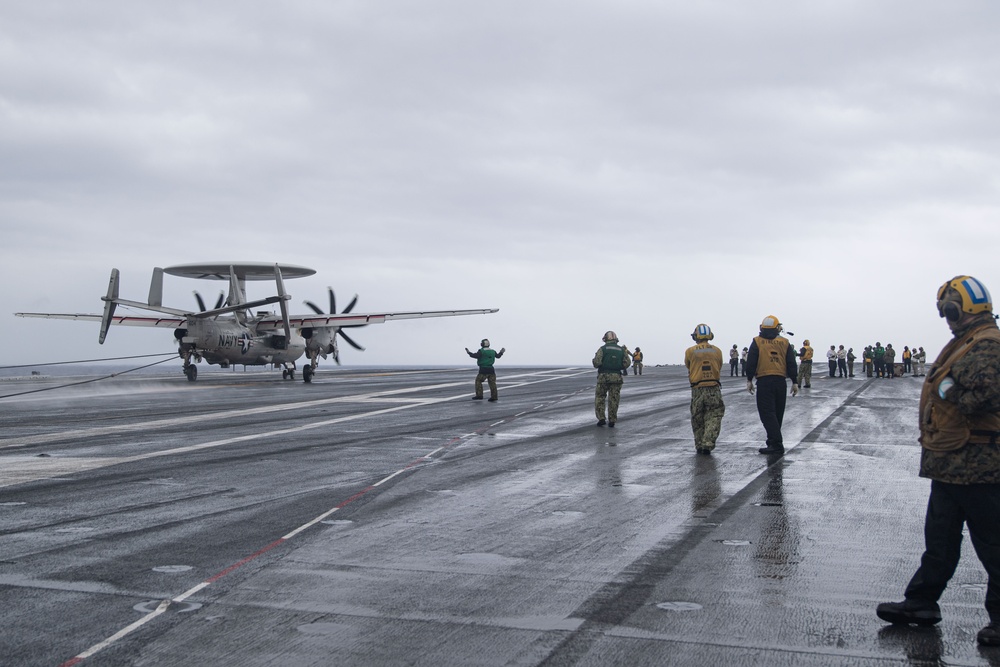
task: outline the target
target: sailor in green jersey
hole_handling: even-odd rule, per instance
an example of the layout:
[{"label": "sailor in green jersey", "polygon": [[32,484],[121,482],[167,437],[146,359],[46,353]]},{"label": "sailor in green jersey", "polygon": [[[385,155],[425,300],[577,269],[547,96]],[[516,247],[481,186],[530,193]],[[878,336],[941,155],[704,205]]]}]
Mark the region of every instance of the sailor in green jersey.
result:
[{"label": "sailor in green jersey", "polygon": [[475,382],[475,395],[472,400],[483,400],[483,381],[487,380],[491,395],[489,402],[497,402],[498,394],[495,371],[493,367],[494,361],[504,355],[505,347],[498,352],[490,348],[490,343],[489,339],[483,339],[479,350],[472,352],[467,348],[464,349],[470,357],[477,359],[478,371]]},{"label": "sailor in green jersey", "polygon": [[630,358],[618,341],[617,335],[612,331],[607,331],[603,338],[604,344],[596,353],[592,363],[594,367],[598,369],[598,376],[595,395],[595,409],[598,426],[608,425],[613,428],[616,422],[621,390],[623,382],[622,374],[630,365]]}]

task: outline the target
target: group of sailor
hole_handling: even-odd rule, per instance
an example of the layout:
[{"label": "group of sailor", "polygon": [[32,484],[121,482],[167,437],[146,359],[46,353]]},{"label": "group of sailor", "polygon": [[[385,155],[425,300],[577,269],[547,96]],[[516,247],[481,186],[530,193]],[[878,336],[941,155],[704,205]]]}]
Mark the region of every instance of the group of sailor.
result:
[{"label": "group of sailor", "polygon": [[[923,380],[918,412],[921,450],[920,476],[932,479],[924,530],[926,548],[919,566],[905,590],[904,601],[878,604],[876,616],[892,624],[930,626],[942,620],[938,601],[959,564],[964,525],[988,576],[985,605],[991,621],[976,634],[979,644],[1000,647],[1000,333],[989,292],[979,280],[963,274],[944,283],[937,292],[937,310],[954,334]],[[780,320],[771,314],[764,318],[746,353],[747,391],[756,395],[757,410],[766,434],[766,444],[757,451],[769,455],[769,466],[785,455],[781,429],[786,400],[787,379],[792,381],[790,395],[797,396],[802,381],[808,387],[811,373],[799,374],[796,361],[800,355],[804,366],[812,364],[812,348],[804,341],[808,354],[797,353],[782,333]],[[695,344],[684,352],[691,388],[691,420],[697,454],[708,455],[714,450],[725,410],[720,379],[723,362],[722,351],[711,343],[715,335],[707,324],[700,323],[691,334]],[[595,399],[598,426],[615,426],[624,374],[635,358],[612,331],[607,331],[592,363],[598,372]],[[505,351],[494,352],[485,338],[478,352],[465,351],[479,362],[475,398],[482,399],[482,379],[488,379],[493,401],[497,400],[494,363]]]}]

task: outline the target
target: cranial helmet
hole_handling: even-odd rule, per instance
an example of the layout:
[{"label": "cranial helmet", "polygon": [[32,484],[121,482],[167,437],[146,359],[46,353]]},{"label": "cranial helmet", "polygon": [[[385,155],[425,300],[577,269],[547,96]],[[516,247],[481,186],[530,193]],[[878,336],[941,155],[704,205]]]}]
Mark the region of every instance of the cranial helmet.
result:
[{"label": "cranial helmet", "polygon": [[490,346],[490,342],[489,339],[484,338],[481,342],[481,347],[486,348]]},{"label": "cranial helmet", "polygon": [[810,345],[810,341],[807,339],[806,338],[803,342],[804,345],[806,346]]},{"label": "cranial helmet", "polygon": [[696,341],[708,341],[714,339],[714,334],[711,329],[707,324],[700,324],[695,327],[691,337]]},{"label": "cranial helmet", "polygon": [[781,330],[782,325],[776,316],[770,315],[764,318],[760,326],[760,330]]},{"label": "cranial helmet", "polygon": [[613,331],[609,330],[604,334],[603,339],[604,342],[617,342],[618,340],[617,334]]},{"label": "cranial helmet", "polygon": [[959,320],[963,313],[976,314],[992,312],[992,303],[990,294],[984,285],[976,279],[970,276],[958,276],[940,286],[937,295],[937,304],[940,316],[954,322]]}]

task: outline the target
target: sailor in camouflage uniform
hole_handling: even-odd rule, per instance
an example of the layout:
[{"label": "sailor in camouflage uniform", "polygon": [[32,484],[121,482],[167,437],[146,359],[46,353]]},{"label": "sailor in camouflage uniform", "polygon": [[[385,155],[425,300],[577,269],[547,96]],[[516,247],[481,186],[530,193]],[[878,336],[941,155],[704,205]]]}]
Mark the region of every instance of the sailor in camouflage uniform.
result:
[{"label": "sailor in camouflage uniform", "polygon": [[985,605],[991,622],[976,635],[980,644],[1000,647],[1000,443],[1000,333],[993,315],[991,297],[981,282],[969,276],[959,276],[944,284],[938,291],[938,313],[947,320],[954,336],[941,352],[923,383],[920,405],[921,476],[932,479],[925,524],[925,550],[919,567],[906,588],[904,602],[879,604],[875,613],[883,620],[896,624],[932,625],[942,620],[937,602],[959,563],[963,526],[967,526],[973,546],[988,575]]},{"label": "sailor in camouflage uniform", "polygon": [[698,324],[691,336],[697,345],[688,348],[685,353],[685,365],[688,369],[692,392],[691,407],[691,421],[694,434],[696,453],[706,455],[711,454],[719,434],[725,410],[721,391],[720,380],[723,357],[720,349],[708,342],[715,337],[708,324]]},{"label": "sailor in camouflage uniform", "polygon": [[623,347],[618,344],[618,338],[614,331],[607,331],[603,336],[604,345],[598,349],[593,360],[593,366],[598,369],[598,375],[595,396],[595,409],[598,426],[608,425],[613,428],[616,423],[621,389],[623,382],[622,373],[630,366],[630,360]]}]

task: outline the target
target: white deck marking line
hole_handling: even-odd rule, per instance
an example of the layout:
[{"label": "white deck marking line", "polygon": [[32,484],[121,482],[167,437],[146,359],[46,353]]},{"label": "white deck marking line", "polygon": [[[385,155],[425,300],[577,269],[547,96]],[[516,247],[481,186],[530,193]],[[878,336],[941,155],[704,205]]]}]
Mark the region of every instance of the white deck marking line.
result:
[{"label": "white deck marking line", "polygon": [[[259,550],[228,567],[217,574],[201,582],[187,591],[171,599],[162,601],[156,609],[142,618],[120,630],[111,636],[65,662],[59,667],[71,667],[109,646],[165,612],[172,602],[181,602],[197,592],[206,588],[228,574],[287,541],[373,490],[379,485],[414,467],[432,456],[468,438],[485,432],[489,427],[485,427],[466,435],[454,437],[447,443],[392,474],[356,493],[334,507]],[[380,412],[392,411],[414,406],[402,406],[395,408],[390,408]],[[543,382],[561,378],[556,377],[538,381]],[[541,403],[536,409],[545,406]],[[459,397],[468,396],[464,394]]]},{"label": "white deck marking line", "polygon": [[403,468],[391,474],[375,483],[371,486],[377,487],[399,475],[407,471],[407,468]]},{"label": "white deck marking line", "polygon": [[[162,457],[189,453],[237,443],[302,432],[335,424],[376,416],[393,412],[466,398],[466,393],[434,399],[416,398],[410,403],[395,406],[281,429],[238,436],[165,450],[130,456],[86,459],[73,470],[72,457],[57,457],[41,459],[34,456],[31,466],[21,465],[6,468],[0,466],[5,472],[0,472],[0,488],[17,484],[63,476],[71,473]],[[557,376],[506,386],[508,388],[519,387],[561,379],[566,376]],[[5,461],[10,457],[0,456],[0,462]],[[13,477],[6,476],[12,471],[16,473]],[[544,405],[540,403],[535,409]]]},{"label": "white deck marking line", "polygon": [[171,603],[171,600],[164,600],[159,604],[155,610],[122,629],[113,635],[84,651],[68,661],[67,661],[60,667],[69,667],[78,663],[93,655],[114,643],[118,640],[134,631],[165,612]]},{"label": "white deck marking line", "polygon": [[[350,402],[389,396],[405,390],[388,390],[388,391],[337,397],[232,410],[204,414],[179,416],[151,421],[75,430],[4,439],[0,440],[0,448],[4,448],[72,439],[81,437],[149,430],[199,422],[209,419],[223,419],[254,414],[264,414],[303,409],[336,403]],[[404,391],[418,391],[464,385],[465,383],[454,382],[410,388]]]},{"label": "white deck marking line", "polygon": [[[188,415],[143,422],[73,430],[19,437],[0,439],[0,449],[62,441],[83,437],[151,430],[215,419],[223,419],[251,414],[264,414],[303,409],[338,403],[350,403],[387,398],[401,394],[461,386],[469,383],[462,381],[388,390],[348,396],[342,396],[304,401],[194,415]],[[543,376],[541,382],[567,378],[581,373],[556,376],[549,376],[544,373],[509,375],[509,379]],[[424,399],[415,397],[409,400],[433,403],[438,402],[442,399]],[[524,386],[532,383],[521,383],[509,385],[505,381],[504,388]]]},{"label": "white deck marking line", "polygon": [[288,540],[330,516],[340,509],[340,506],[333,508],[302,525],[285,535],[282,539]]}]

